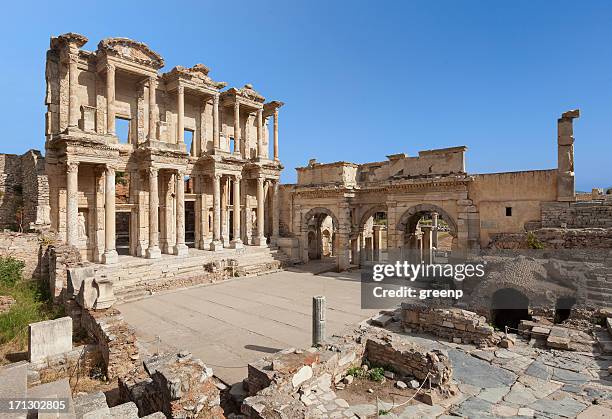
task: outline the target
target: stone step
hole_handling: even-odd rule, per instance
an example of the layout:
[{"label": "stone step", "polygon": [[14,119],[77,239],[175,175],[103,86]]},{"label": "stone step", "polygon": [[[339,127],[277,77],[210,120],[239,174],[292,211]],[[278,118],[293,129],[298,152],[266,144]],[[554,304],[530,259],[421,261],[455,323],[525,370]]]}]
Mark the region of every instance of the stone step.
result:
[{"label": "stone step", "polygon": [[103,392],[98,392],[94,393],[90,393],[76,396],[74,400],[74,407],[76,415],[79,419],[94,418],[99,418],[103,417],[108,418],[110,417],[110,409],[107,403],[106,398]]},{"label": "stone step", "polygon": [[43,384],[33,387],[28,390],[28,398],[34,399],[39,398],[49,398],[68,401],[68,407],[67,411],[63,413],[47,412],[38,412],[38,418],[43,419],[57,418],[64,419],[71,419],[77,417],[74,403],[71,394],[72,394],[68,379],[59,380]]},{"label": "stone step", "polygon": [[[25,398],[27,395],[27,367],[28,363],[24,361],[19,362],[0,367],[0,399],[10,399]],[[26,419],[26,413],[8,414],[7,412],[6,417],[15,419],[20,418]],[[0,417],[5,417],[4,414],[0,414]]]}]

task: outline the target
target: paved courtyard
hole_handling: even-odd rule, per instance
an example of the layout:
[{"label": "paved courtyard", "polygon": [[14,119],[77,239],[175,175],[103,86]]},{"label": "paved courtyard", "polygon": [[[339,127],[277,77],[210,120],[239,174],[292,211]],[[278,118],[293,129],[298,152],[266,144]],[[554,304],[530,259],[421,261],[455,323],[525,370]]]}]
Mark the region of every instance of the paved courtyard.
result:
[{"label": "paved courtyard", "polygon": [[245,278],[222,282],[217,284],[167,292],[136,301],[123,304],[118,307],[129,324],[136,328],[138,336],[152,352],[157,350],[156,336],[160,338],[162,349],[187,349],[214,369],[215,375],[230,384],[240,381],[247,376],[247,364],[268,354],[289,347],[305,347],[311,343],[311,324],[312,296],[323,295],[327,298],[327,326],[328,334],[339,332],[375,314],[378,310],[361,310],[360,305],[360,290],[359,273],[351,273],[315,275],[309,272],[292,270],[250,278]]}]

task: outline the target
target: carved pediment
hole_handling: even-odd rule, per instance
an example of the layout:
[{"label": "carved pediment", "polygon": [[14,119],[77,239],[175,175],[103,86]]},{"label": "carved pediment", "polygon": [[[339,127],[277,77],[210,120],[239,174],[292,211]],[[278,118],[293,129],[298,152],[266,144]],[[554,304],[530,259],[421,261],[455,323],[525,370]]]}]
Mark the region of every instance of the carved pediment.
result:
[{"label": "carved pediment", "polygon": [[158,69],[164,66],[164,59],[158,54],[149,48],[146,44],[126,38],[108,38],[101,41],[98,45],[98,50],[103,51],[108,55],[141,64]]},{"label": "carved pediment", "polygon": [[210,69],[206,66],[202,64],[197,64],[190,68],[186,68],[182,66],[177,66],[172,69],[168,74],[169,77],[183,77],[188,79],[197,83],[199,82],[212,87],[216,89],[221,89],[228,84],[225,82],[219,82],[215,81],[210,77],[208,75]]}]

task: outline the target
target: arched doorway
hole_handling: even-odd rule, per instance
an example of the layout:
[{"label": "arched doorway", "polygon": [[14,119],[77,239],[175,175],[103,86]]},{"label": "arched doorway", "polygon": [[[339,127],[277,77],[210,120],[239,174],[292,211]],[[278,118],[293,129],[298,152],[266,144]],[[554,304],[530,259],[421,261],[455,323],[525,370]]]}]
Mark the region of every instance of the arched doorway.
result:
[{"label": "arched doorway", "polygon": [[304,215],[302,222],[302,228],[304,241],[302,253],[304,262],[311,260],[327,260],[335,263],[335,259],[338,255],[336,239],[336,234],[338,230],[338,222],[334,213],[325,208],[313,208]]},{"label": "arched doorway", "polygon": [[388,213],[386,205],[376,205],[365,212],[360,221],[359,228],[359,236],[360,264],[371,262],[380,262],[389,260],[388,231]]},{"label": "arched doorway", "polygon": [[428,263],[434,262],[436,253],[454,250],[457,248],[457,225],[454,219],[444,210],[436,205],[428,204],[419,204],[409,209],[401,216],[397,226],[398,238],[398,246],[402,248],[402,257],[407,260],[411,260],[417,263],[421,261]]},{"label": "arched doorway", "polygon": [[500,330],[504,331],[506,326],[512,329],[517,329],[521,320],[530,320],[529,307],[529,299],[525,294],[513,288],[504,288],[498,290],[492,295],[491,308],[491,323]]}]

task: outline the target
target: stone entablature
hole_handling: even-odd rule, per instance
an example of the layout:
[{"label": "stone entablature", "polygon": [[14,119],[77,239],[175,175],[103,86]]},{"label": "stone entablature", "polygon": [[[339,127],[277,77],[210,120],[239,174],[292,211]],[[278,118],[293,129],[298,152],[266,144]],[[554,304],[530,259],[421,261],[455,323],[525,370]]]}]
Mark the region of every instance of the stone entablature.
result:
[{"label": "stone entablature", "polygon": [[[88,38],[72,33],[52,38],[47,57],[46,171],[50,176],[51,227],[69,244],[77,247],[89,261],[115,263],[118,258],[116,246],[116,225],[129,225],[129,254],[157,259],[163,253],[183,255],[187,252],[186,233],[194,234],[194,247],[215,250],[225,247],[241,248],[244,244],[264,246],[278,236],[278,219],[274,195],[282,168],[278,156],[278,110],[284,103],[277,101],[268,101],[250,85],[224,90],[226,83],[213,80],[209,75],[209,68],[199,63],[189,69],[178,65],[166,73],[159,73],[164,65],[163,58],[145,44],[125,38],[109,38],[101,41],[94,52],[82,50]],[[118,208],[115,202],[115,184],[120,181],[128,183],[127,200]],[[195,232],[185,232],[187,214],[195,214]],[[127,134],[117,133],[116,121],[127,120]],[[128,212],[130,221],[117,224],[116,215]],[[268,119],[273,119],[273,130],[268,129]],[[274,143],[273,154],[268,151],[270,141]]]}]

